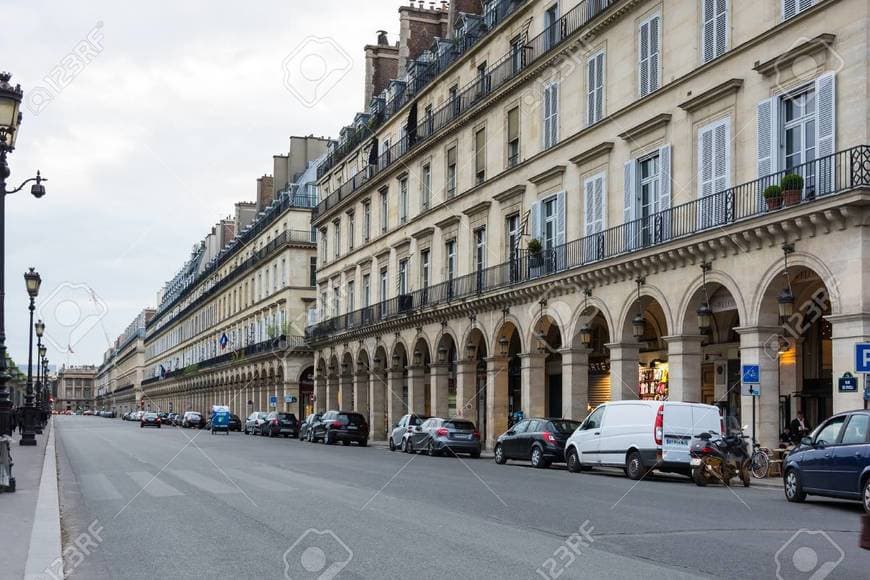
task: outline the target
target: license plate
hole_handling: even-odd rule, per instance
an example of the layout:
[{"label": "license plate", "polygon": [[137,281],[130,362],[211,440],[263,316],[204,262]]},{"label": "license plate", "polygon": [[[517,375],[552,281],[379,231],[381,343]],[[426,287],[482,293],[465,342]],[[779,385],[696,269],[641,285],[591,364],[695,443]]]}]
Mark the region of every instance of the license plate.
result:
[{"label": "license plate", "polygon": [[348,424],[347,429],[352,430],[357,430],[357,426],[353,425],[349,425]]},{"label": "license plate", "polygon": [[690,462],[691,466],[700,466],[702,463],[701,459],[699,458],[692,458]]},{"label": "license plate", "polygon": [[470,439],[472,435],[468,434],[456,434],[455,437],[457,439]]}]

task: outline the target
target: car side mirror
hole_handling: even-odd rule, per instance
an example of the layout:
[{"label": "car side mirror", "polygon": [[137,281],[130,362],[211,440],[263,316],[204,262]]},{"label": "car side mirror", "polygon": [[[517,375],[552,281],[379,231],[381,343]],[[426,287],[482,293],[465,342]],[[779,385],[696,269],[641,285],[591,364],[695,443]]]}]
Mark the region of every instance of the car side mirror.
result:
[{"label": "car side mirror", "polygon": [[511,430],[507,431],[506,435],[512,436],[516,433],[515,432],[512,428]]},{"label": "car side mirror", "polygon": [[803,446],[813,447],[813,442],[811,438],[809,437],[804,437],[800,439],[800,444]]}]

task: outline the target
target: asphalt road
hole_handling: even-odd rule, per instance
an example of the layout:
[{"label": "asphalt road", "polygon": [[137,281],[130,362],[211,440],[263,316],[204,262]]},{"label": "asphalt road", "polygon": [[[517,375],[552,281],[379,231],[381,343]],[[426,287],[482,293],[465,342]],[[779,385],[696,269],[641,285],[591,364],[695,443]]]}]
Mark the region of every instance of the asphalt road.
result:
[{"label": "asphalt road", "polygon": [[94,417],[60,416],[56,423],[65,546],[84,546],[67,554],[67,568],[75,579],[172,577],[289,578],[432,578],[662,578],[728,577],[769,578],[786,578],[808,578],[823,565],[831,578],[868,578],[870,553],[857,548],[860,505],[817,498],[804,505],[788,504],[778,489],[697,487],[687,479],[652,476],[636,484],[617,473],[571,474],[559,467],[539,471],[521,462],[498,467],[491,459],[473,460],[392,453],[383,447],[329,446],[237,434],[226,436],[176,428],[140,429],[138,424]]}]

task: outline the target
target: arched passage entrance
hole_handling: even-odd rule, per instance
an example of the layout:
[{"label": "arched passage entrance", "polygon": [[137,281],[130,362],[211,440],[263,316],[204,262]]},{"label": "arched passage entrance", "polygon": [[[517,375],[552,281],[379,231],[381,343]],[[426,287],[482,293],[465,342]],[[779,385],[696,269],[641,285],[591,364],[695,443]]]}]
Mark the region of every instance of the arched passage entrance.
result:
[{"label": "arched passage entrance", "polygon": [[421,336],[416,340],[412,353],[412,365],[409,369],[408,384],[408,412],[426,415],[431,415],[431,362],[429,346],[425,338]]},{"label": "arched passage entrance", "polygon": [[493,338],[494,352],[488,361],[487,370],[486,405],[487,413],[486,422],[487,430],[485,437],[486,448],[493,449],[497,437],[516,421],[521,408],[521,362],[520,355],[523,351],[521,335],[514,321],[506,320],[498,329]]},{"label": "arched passage entrance", "polygon": [[562,392],[562,352],[563,344],[562,331],[555,319],[548,315],[543,315],[533,327],[533,336],[530,342],[535,352],[527,353],[529,363],[524,368],[528,373],[528,382],[523,375],[524,397],[523,395],[523,410],[528,417],[561,417],[563,413],[562,404],[563,399]]},{"label": "arched passage entrance", "polygon": [[486,415],[487,369],[488,350],[484,334],[479,328],[473,327],[466,338],[464,349],[464,362],[458,366],[457,397],[458,414],[475,422],[485,442],[487,419]]},{"label": "arched passage entrance", "polygon": [[376,348],[371,368],[370,403],[370,418],[371,440],[386,440],[388,428],[387,401],[388,397],[387,354],[385,347],[381,345]]},{"label": "arched passage entrance", "polygon": [[623,309],[623,317],[620,329],[621,343],[610,345],[611,381],[611,397],[617,400],[666,400],[669,396],[669,378],[668,345],[665,339],[668,335],[668,315],[659,299],[660,293],[641,284],[639,294],[632,297]]},{"label": "arched passage entrance", "polygon": [[455,416],[456,412],[456,374],[457,352],[455,340],[451,334],[445,332],[438,340],[436,350],[436,362],[431,364],[430,385],[430,408],[432,416],[445,417]]}]

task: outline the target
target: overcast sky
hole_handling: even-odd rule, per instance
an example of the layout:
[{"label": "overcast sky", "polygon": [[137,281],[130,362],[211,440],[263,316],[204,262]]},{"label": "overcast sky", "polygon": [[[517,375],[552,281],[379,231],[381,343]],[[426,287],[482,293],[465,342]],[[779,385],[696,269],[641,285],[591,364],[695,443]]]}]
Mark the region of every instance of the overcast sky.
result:
[{"label": "overcast sky", "polygon": [[[22,274],[34,265],[43,278],[37,313],[46,321],[51,364],[99,364],[106,349],[143,307],[155,305],[157,291],[187,259],[191,249],[218,219],[231,213],[234,201],[254,199],[256,177],[272,171],[272,155],[287,152],[289,135],[333,136],[362,108],[364,44],[375,42],[377,29],[387,29],[392,43],[398,36],[398,0],[309,0],[257,1],[191,0],[120,2],[113,0],[0,0],[0,11],[6,24],[0,37],[0,70],[9,70],[25,90],[24,117],[15,153],[10,156],[11,188],[40,169],[47,179],[47,195],[38,201],[25,190],[6,198],[6,324],[8,349],[17,363],[27,363],[27,298]],[[285,85],[285,67],[296,80],[290,91]]]}]

